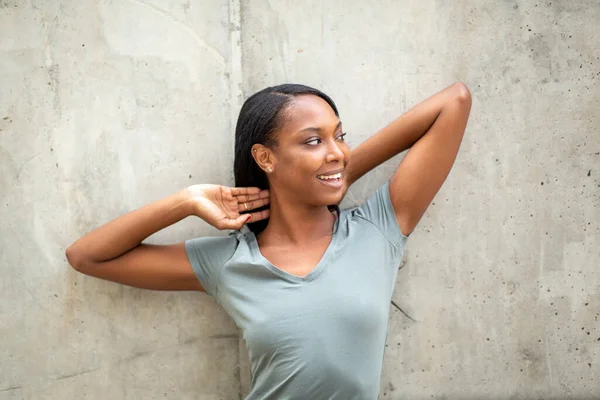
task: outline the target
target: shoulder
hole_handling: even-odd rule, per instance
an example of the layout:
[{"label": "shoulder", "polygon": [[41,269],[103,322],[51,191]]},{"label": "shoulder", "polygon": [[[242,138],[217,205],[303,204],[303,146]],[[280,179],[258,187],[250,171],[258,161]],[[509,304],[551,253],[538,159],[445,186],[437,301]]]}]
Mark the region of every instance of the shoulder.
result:
[{"label": "shoulder", "polygon": [[380,186],[373,192],[369,194],[361,196],[362,198],[357,201],[358,205],[344,209],[341,213],[350,218],[359,218],[372,223],[375,223],[382,218],[394,216],[395,218],[395,213],[392,204],[389,189],[389,183],[387,182]]},{"label": "shoulder", "polygon": [[[194,238],[185,241],[185,249],[191,266],[206,292],[214,296],[218,293],[219,277],[224,266],[240,252],[240,248],[247,247],[247,234],[242,231],[233,231],[225,236],[203,237]],[[241,250],[241,253],[247,253]]]},{"label": "shoulder", "polygon": [[226,236],[219,236],[199,237],[186,240],[185,243],[186,251],[191,252],[201,252],[207,254],[213,253],[228,254],[232,255],[239,244],[240,238],[235,232],[232,232]]},{"label": "shoulder", "polygon": [[221,236],[206,236],[189,239],[185,241],[185,245],[187,253],[194,253],[201,252],[206,255],[217,254],[225,261],[233,256],[240,246],[244,247],[250,243],[250,238],[253,234],[247,226],[243,226],[241,230],[230,231],[228,234]]},{"label": "shoulder", "polygon": [[368,225],[374,227],[389,241],[395,246],[399,245],[407,239],[401,232],[391,200],[388,181],[379,187],[363,201],[357,206],[342,211],[340,220],[348,219],[358,224]]}]

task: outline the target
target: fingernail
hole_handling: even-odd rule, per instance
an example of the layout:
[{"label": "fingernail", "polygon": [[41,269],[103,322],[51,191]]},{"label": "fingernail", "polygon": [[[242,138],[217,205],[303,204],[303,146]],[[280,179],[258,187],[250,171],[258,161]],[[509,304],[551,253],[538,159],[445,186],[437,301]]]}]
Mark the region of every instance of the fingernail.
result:
[{"label": "fingernail", "polygon": [[251,220],[252,216],[250,215],[249,215],[246,222],[249,222]]}]

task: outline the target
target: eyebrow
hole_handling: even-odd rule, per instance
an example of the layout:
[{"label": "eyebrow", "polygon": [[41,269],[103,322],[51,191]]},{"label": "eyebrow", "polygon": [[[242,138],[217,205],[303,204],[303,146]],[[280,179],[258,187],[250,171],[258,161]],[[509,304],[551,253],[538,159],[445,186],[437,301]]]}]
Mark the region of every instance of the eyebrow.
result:
[{"label": "eyebrow", "polygon": [[[320,133],[321,133],[325,130],[323,128],[317,127],[308,127],[302,129],[295,133],[299,133],[309,131]],[[334,130],[335,131],[339,129],[341,127],[342,123],[343,122],[339,121]]]}]

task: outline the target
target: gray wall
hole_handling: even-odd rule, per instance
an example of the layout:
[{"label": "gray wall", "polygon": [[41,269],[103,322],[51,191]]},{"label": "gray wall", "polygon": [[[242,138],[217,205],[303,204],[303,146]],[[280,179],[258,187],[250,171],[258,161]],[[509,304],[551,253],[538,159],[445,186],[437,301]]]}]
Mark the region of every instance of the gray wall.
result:
[{"label": "gray wall", "polygon": [[[87,231],[129,210],[161,198],[194,182],[232,183],[233,127],[242,99],[264,86],[289,81],[317,86],[338,102],[353,147],[416,103],[453,82],[462,81],[470,87],[474,98],[471,120],[455,168],[409,242],[394,299],[412,319],[392,308],[381,390],[381,399],[554,398],[600,398],[600,90],[600,4],[597,0],[516,1],[481,0],[321,1],[61,0],[1,0],[0,9],[0,399],[238,399],[249,387],[248,363],[234,323],[204,294],[142,291],[82,276],[67,267],[63,249]],[[199,220],[188,219],[150,238],[153,243],[170,243],[198,235],[221,234]],[[394,172],[398,157],[356,184],[345,204],[358,203]]]}]

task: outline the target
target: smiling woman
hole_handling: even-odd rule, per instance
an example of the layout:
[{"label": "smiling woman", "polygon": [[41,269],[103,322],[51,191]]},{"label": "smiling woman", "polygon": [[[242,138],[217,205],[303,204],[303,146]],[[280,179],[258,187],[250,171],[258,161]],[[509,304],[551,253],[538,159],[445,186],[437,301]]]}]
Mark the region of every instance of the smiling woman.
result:
[{"label": "smiling woman", "polygon": [[[236,132],[235,161],[235,188],[216,185],[193,185],[172,196],[129,213],[89,233],[66,250],[70,264],[83,273],[137,287],[166,290],[200,290],[212,295],[243,331],[252,364],[252,387],[247,399],[377,399],[387,330],[388,312],[397,272],[408,238],[448,174],[456,156],[467,122],[472,101],[466,85],[457,83],[422,102],[350,152],[335,103],[325,94],[308,86],[289,84],[266,88],[247,99],[240,112]],[[341,212],[337,206],[352,183],[373,168],[409,147],[409,151],[388,183],[382,185],[363,205]],[[233,229],[228,237],[198,238],[170,246],[150,246],[141,243],[148,236],[192,214],[220,229]]]},{"label": "smiling woman", "polygon": [[[262,189],[270,189],[271,213],[281,210],[281,205],[295,203],[305,210],[315,206],[311,213],[318,213],[311,218],[321,220],[329,214],[329,210],[323,206],[339,204],[344,194],[343,176],[350,158],[350,150],[345,142],[338,111],[332,99],[324,93],[306,86],[289,84],[265,89],[248,98],[241,109],[236,131],[235,159],[234,163],[235,183],[237,187],[258,187]],[[248,223],[250,229],[257,235],[267,228],[269,221],[265,219]],[[288,209],[284,214],[272,218],[277,221],[282,217],[305,220],[301,215],[291,217]],[[326,175],[343,174],[334,181],[326,180]]]}]

